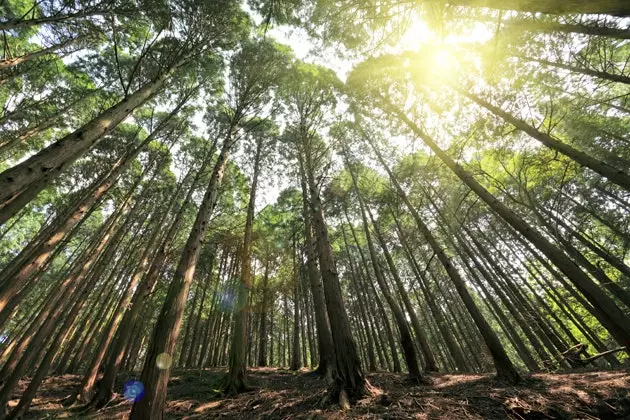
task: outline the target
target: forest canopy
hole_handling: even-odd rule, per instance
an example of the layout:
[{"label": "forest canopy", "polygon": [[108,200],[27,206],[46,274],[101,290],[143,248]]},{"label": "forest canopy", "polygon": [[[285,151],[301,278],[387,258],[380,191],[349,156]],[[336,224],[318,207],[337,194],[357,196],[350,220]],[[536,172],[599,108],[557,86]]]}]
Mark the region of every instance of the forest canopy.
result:
[{"label": "forest canopy", "polygon": [[61,405],[91,412],[103,409],[120,393],[131,402],[131,419],[162,419],[168,397],[167,386],[174,370],[225,368],[216,392],[230,396],[249,391],[248,367],[286,367],[295,372],[307,366],[326,383],[327,400],[346,409],[364,397],[381,393],[368,379],[370,372],[404,373],[408,386],[431,385],[431,373],[494,374],[500,382],[519,385],[529,373],[628,367],[630,339],[630,4],[622,0],[425,0],[421,1],[237,0],[0,0],[0,105],[0,418],[18,418],[28,412],[47,377],[73,374],[80,380]]}]

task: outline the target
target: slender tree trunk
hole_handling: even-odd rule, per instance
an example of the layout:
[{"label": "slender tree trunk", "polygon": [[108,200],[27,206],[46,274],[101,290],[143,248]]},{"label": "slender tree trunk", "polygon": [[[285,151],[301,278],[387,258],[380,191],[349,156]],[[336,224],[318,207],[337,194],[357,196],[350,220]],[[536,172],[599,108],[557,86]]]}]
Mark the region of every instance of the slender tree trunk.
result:
[{"label": "slender tree trunk", "polygon": [[480,332],[493,358],[498,377],[509,382],[520,382],[520,375],[510,360],[495,332],[492,329],[477,306],[468,290],[464,281],[456,268],[453,264],[443,248],[437,241],[426,225],[422,220],[416,209],[410,202],[402,188],[384,160],[380,152],[370,138],[366,137],[366,139],[373,149],[399,195],[409,210],[417,225],[420,232],[429,244],[451,279],[457,291]]},{"label": "slender tree trunk", "polygon": [[[556,139],[549,135],[538,130],[532,126],[464,89],[451,85],[452,88],[462,95],[468,98],[480,106],[487,109],[492,113],[513,125],[518,129],[523,131],[549,148],[566,156],[583,166],[587,167],[597,173],[620,186],[630,192],[630,176],[622,169],[616,168],[603,161],[601,161],[589,154],[575,149],[571,146]],[[436,144],[426,133],[417,131],[410,126],[417,136],[422,138],[429,147],[433,149],[428,143]],[[397,110],[393,112],[407,123],[408,118]],[[464,170],[457,165],[462,172]],[[412,125],[416,125],[415,124],[409,120]],[[440,154],[434,150],[435,154]]]},{"label": "slender tree trunk", "polygon": [[309,153],[305,153],[302,161],[302,150],[297,153],[300,158],[300,172],[308,187],[309,197],[303,197],[308,203],[310,207],[311,218],[317,239],[317,247],[327,311],[329,320],[336,320],[331,325],[331,332],[334,349],[334,357],[335,365],[333,373],[332,396],[333,400],[339,398],[342,404],[346,405],[345,397],[358,398],[368,392],[369,384],[364,376],[357,350],[350,328],[349,322],[342,295],[336,266],[331,247],[321,201],[318,190]]},{"label": "slender tree trunk", "polygon": [[552,61],[540,58],[523,56],[522,59],[533,62],[556,68],[563,69],[568,71],[606,80],[626,84],[630,84],[630,77],[622,75],[614,74],[602,71],[594,70],[583,67]]},{"label": "slender tree trunk", "polygon": [[391,213],[397,226],[398,235],[408,260],[422,291],[428,306],[447,347],[456,365],[460,368],[465,365],[464,361],[464,357],[459,347],[456,343],[442,312],[436,304],[437,300],[430,288],[427,280],[421,270],[410,249],[404,234],[397,218],[392,210]]},{"label": "slender tree trunk", "polygon": [[[52,341],[47,352],[43,352],[43,357],[25,392],[23,394],[16,408],[10,413],[9,418],[16,418],[21,416],[28,408],[37,391],[49,369],[63,342],[68,335],[73,324],[88,300],[87,298],[92,291],[94,286],[100,278],[104,270],[97,269],[90,280],[85,283],[78,292],[73,304],[61,327],[57,332]],[[117,280],[122,280],[126,277],[128,265],[132,258],[133,253],[126,252],[127,257]],[[106,261],[109,261],[111,256],[106,251],[105,256]],[[112,241],[119,238],[113,237]],[[120,281],[115,281],[116,285]],[[122,256],[119,261],[123,260]],[[112,274],[116,273],[115,269]],[[100,266],[104,268],[104,264]]]},{"label": "slender tree trunk", "polygon": [[[10,140],[0,145],[0,160],[9,151],[18,145],[23,143],[31,137],[44,131],[52,127],[59,122],[59,115],[56,115],[48,119],[40,122],[31,127],[30,126]],[[2,209],[3,216],[0,220],[0,224],[5,223],[9,216],[14,215],[15,211],[8,212],[9,205]],[[22,198],[19,200],[14,200],[11,204],[24,201],[26,199]],[[38,188],[33,188],[28,191],[33,191],[38,192]],[[26,203],[30,202],[32,199],[31,197]],[[19,207],[23,208],[25,204],[24,204]]]},{"label": "slender tree trunk", "polygon": [[511,10],[523,12],[557,14],[577,14],[581,13],[594,14],[607,14],[619,16],[630,16],[630,7],[624,0],[605,0],[601,1],[581,0],[530,0],[526,1],[518,0],[448,0],[448,4],[455,6],[470,7],[484,7],[502,10]]},{"label": "slender tree trunk", "polygon": [[184,368],[187,354],[190,349],[189,341],[194,333],[193,328],[193,319],[195,310],[196,310],[200,295],[200,289],[202,286],[200,282],[197,282],[194,290],[193,297],[188,314],[186,322],[186,326],[184,335],[181,344],[180,349],[179,360],[176,366],[180,368]]},{"label": "slender tree trunk", "polygon": [[[88,257],[82,265],[78,266],[71,276],[65,281],[65,285],[60,288],[60,293],[49,301],[53,305],[49,305],[40,312],[39,318],[47,318],[42,322],[33,323],[31,332],[27,332],[27,336],[13,352],[10,360],[2,368],[3,387],[0,391],[0,407],[5,407],[11,393],[31,361],[42,345],[56,326],[56,321],[61,315],[64,308],[68,308],[89,284],[99,276],[94,275],[90,276],[91,281],[84,281],[97,258],[112,238],[111,234],[115,223],[113,219],[95,247],[90,250]],[[71,303],[65,304],[69,299]]]},{"label": "slender tree trunk", "polygon": [[189,348],[188,354],[185,363],[185,367],[194,367],[194,361],[196,358],[199,345],[199,338],[201,337],[201,333],[200,329],[202,314],[206,298],[207,291],[212,277],[212,270],[215,258],[215,253],[212,254],[210,263],[208,276],[204,283],[200,302],[193,326],[193,336]]},{"label": "slender tree trunk", "polygon": [[[77,264],[67,273],[63,274],[65,278],[57,287],[54,292],[47,297],[44,304],[15,349],[11,353],[10,357],[4,365],[0,374],[3,385],[12,376],[20,377],[21,373],[17,371],[18,358],[23,355],[33,340],[45,337],[44,327],[52,328],[51,319],[56,310],[66,307],[62,302],[68,298],[78,283],[86,277],[100,253],[110,241],[113,230],[120,215],[120,211],[115,211],[93,239],[89,247],[85,249],[82,256],[77,259]],[[27,356],[32,357],[32,351]]]},{"label": "slender tree trunk", "polygon": [[97,143],[102,137],[113,129],[133,111],[159,92],[176,68],[171,68],[141,88],[101,114],[80,128],[45,148],[33,156],[15,166],[0,173],[0,204],[5,205],[22,193],[32,184],[45,179],[45,186],[66,170],[69,166]]},{"label": "slender tree trunk", "polygon": [[269,295],[268,287],[270,262],[268,259],[265,263],[262,288],[262,298],[260,316],[260,320],[258,357],[258,366],[263,367],[267,367],[267,315]]},{"label": "slender tree trunk", "polygon": [[316,260],[317,256],[315,238],[313,238],[313,225],[311,215],[308,206],[308,193],[305,179],[302,176],[300,180],[302,190],[303,214],[305,225],[305,238],[307,254],[307,267],[308,275],[313,301],[317,331],[319,362],[316,371],[327,378],[331,378],[333,363],[333,345],[330,325],[327,313],[325,300],[320,273],[318,269]]},{"label": "slender tree trunk", "polygon": [[[148,239],[147,244],[140,259],[140,263],[125,289],[115,311],[113,319],[110,321],[102,337],[92,362],[87,371],[79,388],[78,400],[83,403],[88,403],[93,396],[93,388],[97,377],[98,371],[105,357],[105,354],[111,343],[127,307],[130,303],[136,288],[141,280],[144,269],[148,264],[149,260],[154,248],[154,244],[160,231],[156,226]],[[163,213],[156,222],[158,227],[162,225],[168,215],[168,211],[172,205],[169,204],[166,212]]]},{"label": "slender tree trunk", "polygon": [[[364,267],[367,274],[363,278],[363,282],[372,291],[374,299],[381,315],[381,320],[384,326],[385,333],[392,356],[392,364],[390,364],[387,351],[383,348],[383,355],[386,359],[389,371],[400,372],[401,369],[397,354],[393,333],[389,324],[386,312],[373,283],[368,279],[369,273],[367,260],[359,244],[356,233],[348,215],[346,207],[344,205],[344,213],[354,241],[358,251],[363,268]],[[377,325],[376,321],[373,317],[373,323]],[[359,266],[359,273],[363,273],[362,272]]]},{"label": "slender tree trunk", "polygon": [[380,267],[374,245],[372,241],[365,209],[362,197],[358,195],[360,211],[363,222],[364,232],[367,242],[371,260],[376,279],[382,294],[387,302],[399,331],[400,335],[400,343],[409,373],[409,378],[415,382],[423,382],[424,379],[419,368],[413,339],[406,320],[402,310],[393,296],[386,282]]},{"label": "slender tree trunk", "polygon": [[[406,290],[405,289],[393,259],[388,249],[377,222],[374,219],[368,207],[367,212],[372,224],[376,237],[380,244],[393,278],[406,309],[416,336],[416,338],[425,358],[426,362],[425,371],[434,372],[438,370],[436,360],[428,340],[422,328]],[[460,369],[465,369],[465,363],[461,360],[456,360],[456,363]]]},{"label": "slender tree trunk", "polygon": [[393,113],[399,117],[449,168],[494,211],[549,258],[573,283],[590,302],[596,310],[594,314],[602,324],[621,345],[630,346],[630,318],[623,313],[611,298],[606,295],[584,272],[555,245],[513,211],[495,197],[473,178],[471,174],[466,171],[441,149],[437,145],[432,139],[403,113],[396,109],[392,109]]},{"label": "slender tree trunk", "polygon": [[172,358],[175,348],[181,324],[187,296],[193,278],[209,219],[217,200],[219,189],[227,163],[229,150],[233,143],[230,135],[225,140],[212,174],[205,194],[176,270],[175,275],[169,287],[165,301],[157,321],[147,354],[140,380],[145,385],[145,394],[143,398],[135,402],[131,412],[130,419],[134,420],[153,419],[158,420],[162,419],[164,406],[166,399],[166,389],[170,371],[170,366],[157,366],[156,361],[158,356],[168,359]]},{"label": "slender tree trunk", "polygon": [[[143,142],[126,155],[118,160],[114,166],[104,178],[88,189],[87,194],[76,200],[74,205],[60,214],[52,223],[50,227],[43,230],[33,241],[34,246],[29,246],[18,255],[0,275],[0,311],[14,298],[19,290],[27,281],[45,262],[50,256],[53,251],[76,226],[90,214],[90,209],[94,208],[108,190],[117,182],[119,177],[129,166],[137,156],[155,137],[165,122],[172,118],[183,105],[182,101]],[[153,162],[144,169],[143,173],[136,181],[130,192],[134,191],[145,175],[153,166]]]},{"label": "slender tree trunk", "polygon": [[401,343],[411,379],[415,381],[423,381],[417,362],[415,351],[408,326],[402,310],[391,294],[389,288],[384,281],[379,281],[380,267],[378,268],[376,252],[369,231],[369,227],[366,212],[372,222],[375,234],[380,244],[393,277],[406,308],[414,330],[418,344],[426,360],[425,369],[430,372],[437,371],[437,366],[433,352],[423,330],[420,325],[412,305],[404,288],[397,270],[378,227],[358,188],[356,176],[350,165],[347,152],[344,147],[344,154],[345,162],[352,179],[354,190],[357,195],[364,225],[365,232],[376,276],[384,296],[388,302],[396,320],[401,336]]},{"label": "slender tree trunk", "polygon": [[619,271],[628,278],[630,278],[630,266],[626,265],[621,259],[613,255],[612,255],[598,244],[594,243],[585,236],[572,227],[560,217],[553,214],[543,209],[545,215],[551,218],[565,229],[570,237],[574,237],[581,243],[598,256]]},{"label": "slender tree trunk", "polygon": [[589,261],[585,256],[560,234],[554,226],[532,205],[532,210],[538,219],[557,240],[564,248],[569,255],[575,259],[575,261],[591,274],[594,278],[598,280],[601,286],[605,288],[617,299],[630,309],[630,292],[625,290],[608,276],[602,269]]},{"label": "slender tree trunk", "polygon": [[59,43],[43,49],[29,53],[13,58],[0,60],[0,71],[13,67],[18,65],[38,58],[45,55],[51,54],[61,49],[69,46],[84,38],[79,36]]},{"label": "slender tree trunk", "polygon": [[240,281],[237,285],[237,306],[234,312],[234,327],[229,358],[229,369],[224,390],[231,394],[239,393],[247,389],[246,380],[246,351],[248,343],[247,327],[250,309],[249,304],[250,291],[252,287],[252,238],[255,210],[256,196],[263,155],[264,138],[261,134],[257,139],[252,182],[249,197],[241,259],[241,272]]},{"label": "slender tree trunk", "polygon": [[222,179],[227,163],[229,151],[233,141],[229,135],[224,141],[223,147],[213,171],[205,194],[176,270],[152,336],[140,380],[144,384],[145,394],[143,398],[135,402],[131,412],[130,419],[137,420],[150,418],[158,420],[162,418],[166,396],[166,386],[170,372],[170,365],[165,370],[155,364],[158,357],[169,359],[173,357],[188,293],[195,271],[204,236],[206,232],[208,221],[216,203]]},{"label": "slender tree trunk", "polygon": [[8,19],[0,22],[0,30],[11,30],[27,28],[46,23],[60,23],[68,20],[79,19],[104,14],[111,11],[107,9],[93,9],[67,14],[56,14],[49,16],[45,16],[29,19]]},{"label": "slender tree trunk", "polygon": [[[146,275],[142,280],[134,294],[133,301],[120,323],[115,341],[111,351],[111,356],[106,364],[103,376],[98,391],[90,403],[94,408],[100,408],[109,402],[113,393],[113,389],[117,374],[124,359],[125,353],[125,348],[131,346],[131,336],[145,304],[156,284],[170,250],[172,242],[180,227],[184,217],[186,208],[192,199],[193,194],[196,189],[198,181],[208,162],[209,158],[207,155],[203,163],[193,179],[183,202],[163,239]],[[184,177],[183,184],[189,178],[190,172]]]},{"label": "slender tree trunk", "polygon": [[372,333],[367,316],[363,296],[356,280],[357,276],[352,258],[349,251],[348,242],[343,224],[340,228],[344,242],[345,247],[348,257],[348,261],[350,266],[351,274],[350,278],[354,289],[354,293],[356,294],[363,327],[365,329],[367,348],[368,371],[372,372],[376,371],[376,363]]},{"label": "slender tree trunk", "polygon": [[574,33],[599,37],[607,37],[615,39],[630,39],[630,30],[622,28],[581,24],[562,23],[539,20],[513,19],[509,19],[505,24],[505,29],[516,31],[523,31],[551,33]]},{"label": "slender tree trunk", "polygon": [[300,320],[299,297],[299,269],[297,259],[297,248],[295,235],[294,233],[293,240],[292,260],[293,262],[293,314],[293,334],[292,353],[290,369],[296,372],[301,367],[300,356]]}]

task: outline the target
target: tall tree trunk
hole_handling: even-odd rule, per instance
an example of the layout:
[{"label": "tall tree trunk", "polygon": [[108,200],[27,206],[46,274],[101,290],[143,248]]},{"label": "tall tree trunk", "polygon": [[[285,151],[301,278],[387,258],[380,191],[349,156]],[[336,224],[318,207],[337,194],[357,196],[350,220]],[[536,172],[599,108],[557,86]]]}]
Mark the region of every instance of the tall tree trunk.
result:
[{"label": "tall tree trunk", "polygon": [[48,23],[59,23],[70,20],[84,18],[104,14],[112,12],[106,8],[101,9],[96,8],[91,10],[86,10],[74,13],[66,14],[56,14],[49,16],[43,16],[35,18],[27,19],[22,18],[18,19],[8,19],[0,22],[0,30],[11,30],[29,28],[29,27]]},{"label": "tall tree trunk", "polygon": [[353,338],[339,283],[339,279],[324,217],[322,205],[314,175],[310,155],[299,150],[300,162],[300,172],[308,187],[309,197],[302,197],[309,204],[311,217],[317,240],[317,248],[328,317],[331,322],[331,333],[334,350],[334,360],[333,381],[331,391],[333,399],[339,398],[342,405],[346,405],[345,397],[358,398],[364,395],[368,390],[369,385],[363,373],[355,342]]},{"label": "tall tree trunk", "polygon": [[498,337],[487,322],[479,309],[473,299],[456,267],[453,264],[443,248],[430,231],[411,202],[386,163],[377,147],[370,138],[366,136],[365,138],[372,147],[379,161],[387,173],[391,181],[399,195],[409,210],[419,229],[421,234],[429,244],[451,279],[458,293],[480,332],[492,356],[497,372],[498,377],[512,383],[520,381],[520,375],[510,360]]},{"label": "tall tree trunk", "polygon": [[[380,244],[387,262],[404,304],[416,335],[417,342],[426,360],[425,371],[438,371],[434,355],[409,299],[407,293],[402,284],[400,277],[382,236],[380,230],[364,200],[359,190],[356,176],[349,162],[348,153],[344,146],[344,155],[346,166],[351,176],[355,192],[358,198],[366,236],[373,263],[377,265],[376,254],[369,230],[369,225],[365,213],[369,216],[376,236]],[[391,294],[383,278],[383,283],[379,282],[383,294],[388,301],[396,319],[401,337],[401,344],[412,380],[419,381],[423,380],[417,364],[413,342],[408,342],[412,337],[402,310]],[[380,269],[375,268],[375,273],[378,280]]]},{"label": "tall tree trunk", "polygon": [[[33,136],[42,132],[52,127],[59,122],[60,118],[58,114],[46,120],[36,123],[34,126],[30,126],[20,133],[16,135],[11,139],[0,145],[0,159],[2,159],[8,151],[12,150],[13,148],[29,139]],[[0,225],[3,224],[16,213],[16,210],[8,211],[9,205],[25,201],[25,199],[21,197],[22,193],[20,196],[21,200],[14,200],[2,209],[2,216],[0,219]],[[39,188],[36,187],[29,190],[33,195],[33,191],[38,192]],[[23,208],[25,204],[23,204],[18,208]],[[29,199],[26,203],[30,202],[32,198]]]},{"label": "tall tree trunk", "polygon": [[193,329],[194,315],[199,300],[200,294],[200,290],[202,286],[201,282],[197,282],[193,293],[193,297],[188,314],[186,322],[186,326],[184,335],[181,341],[179,359],[176,365],[179,368],[184,368],[185,366],[186,357],[190,348],[189,345],[189,341],[194,333]]},{"label": "tall tree trunk", "polygon": [[[386,360],[388,369],[394,372],[400,372],[401,370],[400,363],[397,356],[397,351],[392,330],[389,323],[388,318],[383,305],[379,297],[373,282],[368,279],[369,275],[368,264],[367,260],[360,246],[356,233],[348,215],[346,206],[344,206],[343,210],[354,241],[358,251],[362,265],[365,269],[366,274],[363,278],[363,283],[371,290],[381,316],[381,320],[383,324],[385,335],[389,345],[392,357],[392,362],[390,365],[390,360],[383,344],[383,355]],[[359,266],[359,273],[362,274],[361,266]],[[377,325],[376,319],[373,318],[373,323]]]},{"label": "tall tree trunk", "polygon": [[[556,139],[549,135],[538,130],[532,126],[464,89],[451,85],[452,88],[464,96],[498,116],[514,126],[518,129],[523,131],[549,148],[566,156],[583,166],[587,167],[597,173],[620,186],[630,192],[630,176],[624,170],[616,168],[584,152],[576,150],[571,146]],[[410,124],[410,128],[432,149],[429,143],[435,143],[426,133],[417,132]],[[408,118],[398,110],[391,110],[407,123]],[[409,120],[412,125],[416,125],[415,124]]]},{"label": "tall tree trunk", "polygon": [[390,106],[390,110],[404,122],[444,163],[451,170],[493,210],[517,231],[526,238],[552,261],[573,283],[590,302],[596,310],[594,314],[602,324],[621,345],[630,347],[630,318],[622,312],[612,299],[605,294],[584,272],[555,245],[546,238],[517,214],[500,201],[487,190],[438,146],[433,139],[408,118],[403,112]]},{"label": "tall tree trunk", "polygon": [[296,236],[297,232],[294,232],[293,239],[292,255],[293,267],[293,299],[294,303],[293,312],[293,333],[292,352],[290,370],[297,371],[301,367],[300,354],[300,325],[299,292],[299,268],[297,260],[297,253]]},{"label": "tall tree trunk", "polygon": [[355,295],[356,294],[364,330],[365,329],[367,348],[368,371],[372,372],[376,371],[376,363],[372,333],[367,316],[363,296],[357,281],[357,276],[351,254],[350,253],[347,238],[343,224],[340,228],[350,267],[351,272],[351,276],[350,276]]},{"label": "tall tree trunk", "polygon": [[[57,332],[44,355],[27,388],[22,395],[18,404],[9,414],[7,419],[21,418],[23,414],[27,411],[35,395],[45,376],[48,372],[55,357],[58,353],[62,343],[68,335],[72,325],[87,302],[87,298],[92,291],[92,287],[100,278],[100,274],[92,276],[91,280],[82,285],[67,316],[62,325]],[[126,276],[122,275],[119,277],[123,278]],[[129,258],[126,262],[129,262]]]},{"label": "tall tree trunk", "polygon": [[[581,24],[564,23],[538,20],[535,16],[533,20],[526,19],[512,18],[505,21],[504,29],[515,31],[525,31],[536,32],[553,33],[557,32],[564,33],[574,33],[600,37],[607,37],[615,39],[630,39],[630,30],[622,28]],[[493,18],[492,22],[497,22]]]},{"label": "tall tree trunk", "polygon": [[59,43],[43,49],[25,54],[20,56],[9,59],[0,60],[0,71],[13,67],[18,65],[38,58],[45,55],[51,54],[61,49],[69,46],[85,38],[80,36],[67,40],[63,41]]},{"label": "tall tree trunk", "polygon": [[264,136],[259,135],[257,139],[252,182],[250,190],[243,244],[241,252],[241,270],[240,281],[237,285],[237,306],[234,311],[234,326],[229,358],[229,369],[224,390],[231,394],[239,393],[247,389],[246,380],[246,352],[248,341],[247,329],[249,313],[249,294],[252,287],[252,260],[252,237],[255,208],[256,196],[263,155]]},{"label": "tall tree trunk", "polygon": [[[412,324],[419,346],[422,351],[426,361],[425,370],[431,372],[438,371],[437,363],[427,337],[422,328],[409,297],[407,292],[404,287],[397,268],[391,255],[388,249],[377,222],[374,218],[369,208],[365,208],[372,223],[373,229],[382,249],[391,273]],[[455,362],[461,370],[465,369],[465,363],[461,360]]]},{"label": "tall tree trunk", "polygon": [[448,4],[455,6],[470,7],[484,7],[502,10],[511,10],[523,12],[558,14],[577,14],[581,13],[594,14],[607,14],[619,16],[630,16],[630,6],[623,0],[602,0],[598,1],[584,0],[529,0],[525,1],[521,0],[448,0]]},{"label": "tall tree trunk", "polygon": [[369,253],[376,279],[382,294],[387,302],[399,331],[400,337],[400,343],[408,370],[410,379],[415,382],[422,383],[424,379],[419,368],[414,343],[405,317],[402,310],[393,296],[381,270],[376,252],[371,236],[363,200],[361,196],[358,195],[360,211],[363,222],[364,233],[367,241]]},{"label": "tall tree trunk", "polygon": [[571,72],[585,75],[606,80],[626,84],[630,84],[630,77],[622,75],[614,74],[602,71],[594,70],[583,67],[552,61],[540,58],[524,56],[520,56],[520,58],[537,63],[556,68],[567,70]]},{"label": "tall tree trunk", "polygon": [[313,236],[313,228],[312,217],[309,210],[307,198],[308,194],[305,177],[300,177],[300,182],[302,191],[303,215],[305,226],[305,242],[307,254],[307,270],[313,301],[317,331],[319,362],[316,371],[327,378],[331,378],[333,363],[333,345],[330,325],[326,309],[326,305],[320,272],[317,266],[316,240]]},{"label": "tall tree trunk", "polygon": [[[209,157],[207,155],[193,179],[186,195],[175,217],[163,239],[161,245],[153,259],[145,277],[143,278],[134,294],[131,306],[126,312],[119,326],[116,339],[112,348],[110,357],[105,367],[104,372],[98,391],[90,403],[94,408],[100,408],[109,402],[113,393],[113,389],[117,374],[123,361],[126,347],[130,346],[131,336],[146,302],[155,286],[162,270],[174,238],[182,224],[186,209],[192,198],[200,177],[209,161]],[[184,177],[183,184],[188,178],[190,172]]]},{"label": "tall tree trunk", "polygon": [[267,318],[268,314],[267,314],[269,303],[268,304],[269,298],[269,272],[270,262],[268,259],[265,263],[262,288],[262,298],[260,316],[259,338],[258,357],[258,366],[263,367],[267,367]]},{"label": "tall tree trunk", "polygon": [[[165,211],[157,217],[156,226],[149,237],[138,266],[126,287],[114,313],[114,317],[109,323],[103,335],[99,344],[95,355],[87,371],[79,388],[78,400],[83,403],[88,403],[93,397],[93,388],[97,377],[98,371],[105,357],[106,352],[110,346],[115,334],[136,289],[142,277],[145,268],[149,263],[149,259],[154,249],[154,244],[160,232],[159,226],[162,226],[168,216],[172,203],[169,203]],[[148,225],[153,225],[150,221]],[[177,197],[176,193],[173,197]]]},{"label": "tall tree trunk", "polygon": [[[119,159],[102,180],[95,183],[85,194],[80,196],[70,208],[65,210],[51,223],[50,227],[45,229],[32,241],[33,245],[25,248],[9,265],[0,275],[0,312],[13,299],[19,290],[33,274],[37,270],[42,266],[62,240],[83,220],[111,187],[117,182],[119,177],[131,164],[138,155],[155,137],[161,130],[166,122],[172,118],[183,105],[185,101],[179,104],[157,127],[151,134],[129,153]],[[154,162],[150,162],[141,175],[136,181],[130,191],[134,191],[148,171],[153,167]]]},{"label": "tall tree trunk", "polygon": [[397,233],[411,267],[417,279],[431,313],[436,322],[437,327],[445,342],[446,346],[456,365],[460,367],[465,365],[464,357],[449,328],[442,312],[438,307],[436,298],[430,288],[427,280],[420,268],[408,244],[397,217],[392,210],[391,212],[397,227]]},{"label": "tall tree trunk", "polygon": [[233,143],[231,136],[227,136],[225,140],[220,154],[211,176],[208,186],[177,267],[174,277],[169,287],[165,301],[157,321],[147,353],[146,358],[140,380],[145,386],[145,394],[143,398],[135,402],[131,411],[130,420],[149,419],[162,420],[164,404],[166,400],[166,389],[170,371],[169,363],[157,366],[156,361],[158,356],[167,360],[172,359],[176,344],[181,324],[187,296],[195,271],[210,216],[215,207],[223,175],[227,165],[229,151]]},{"label": "tall tree trunk", "polygon": [[80,128],[62,138],[21,163],[0,173],[0,204],[4,206],[38,181],[45,180],[44,186],[51,182],[86,152],[94,146],[102,137],[113,129],[136,109],[160,91],[162,87],[177,68],[174,67],[164,72],[141,88],[104,112]]},{"label": "tall tree trunk", "polygon": [[199,306],[198,308],[193,327],[193,334],[186,360],[184,366],[189,368],[194,366],[194,361],[196,358],[197,352],[199,345],[199,340],[201,336],[200,326],[202,317],[202,314],[206,298],[207,290],[210,285],[212,277],[212,270],[215,258],[215,253],[213,252],[209,266],[208,275],[204,282]]},{"label": "tall tree trunk", "polygon": [[[89,276],[90,281],[84,281],[99,256],[107,258],[100,255],[104,248],[115,249],[109,242],[113,240],[112,232],[119,214],[114,214],[110,223],[107,224],[102,236],[96,242],[96,246],[89,250],[87,257],[72,273],[64,282],[57,295],[49,299],[50,305],[43,309],[38,316],[44,321],[33,323],[26,337],[13,352],[11,358],[3,367],[1,376],[3,380],[3,386],[0,392],[0,407],[4,408],[13,389],[32,360],[50,334],[56,328],[56,321],[61,315],[64,309],[69,308],[83,291],[89,285],[99,277],[97,270]],[[97,263],[104,270],[103,258]]]}]

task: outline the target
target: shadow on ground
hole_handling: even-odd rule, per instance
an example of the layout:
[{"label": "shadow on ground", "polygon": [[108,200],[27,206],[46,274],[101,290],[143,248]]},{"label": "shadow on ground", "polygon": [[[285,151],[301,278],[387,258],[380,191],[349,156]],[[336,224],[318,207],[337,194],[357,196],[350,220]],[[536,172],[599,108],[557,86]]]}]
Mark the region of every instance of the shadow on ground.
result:
[{"label": "shadow on ground", "polygon": [[[165,415],[166,419],[203,419],[226,418],[251,419],[335,419],[358,418],[413,419],[585,419],[618,419],[630,415],[630,371],[602,371],[531,375],[520,386],[511,386],[496,381],[489,375],[470,375],[436,374],[430,375],[432,386],[410,386],[401,374],[377,373],[369,375],[370,382],[383,391],[383,395],[367,398],[356,402],[349,411],[342,412],[337,405],[326,403],[326,387],[324,381],[304,371],[296,373],[287,370],[271,368],[254,368],[249,371],[249,382],[256,390],[231,398],[221,395],[218,390],[221,379],[225,373],[224,369],[174,371],[169,384],[168,404]],[[100,412],[83,412],[76,408],[68,409],[63,407],[58,402],[79,384],[81,377],[72,375],[63,375],[46,379],[26,418],[77,418],[106,419],[127,418],[131,403],[119,394]],[[123,375],[116,386],[120,389],[131,376]],[[18,393],[10,403],[17,404]],[[26,386],[25,382],[20,385],[21,391]]]}]

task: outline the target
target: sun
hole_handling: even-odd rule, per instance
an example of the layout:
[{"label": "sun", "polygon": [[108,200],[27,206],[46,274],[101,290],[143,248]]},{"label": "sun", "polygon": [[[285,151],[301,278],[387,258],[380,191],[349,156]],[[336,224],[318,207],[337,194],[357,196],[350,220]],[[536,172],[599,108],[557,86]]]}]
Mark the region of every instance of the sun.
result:
[{"label": "sun", "polygon": [[436,35],[434,33],[424,20],[420,19],[415,19],[400,39],[396,48],[402,51],[417,50],[422,46],[432,42],[432,38]]},{"label": "sun", "polygon": [[494,34],[492,29],[488,24],[480,22],[474,22],[467,26],[457,28],[455,31],[451,32],[438,31],[431,28],[426,21],[419,17],[414,19],[400,39],[397,45],[397,49],[404,50],[417,50],[423,45],[429,44],[435,46],[440,45],[460,46],[468,44],[481,44],[487,42]]},{"label": "sun", "polygon": [[421,52],[425,60],[422,71],[431,73],[434,78],[444,80],[453,75],[458,63],[455,51],[467,48],[471,46],[483,44],[490,40],[494,34],[491,27],[485,23],[475,22],[469,25],[456,28],[453,32],[436,31],[422,18],[416,17],[393,49],[395,53],[414,52]]}]

